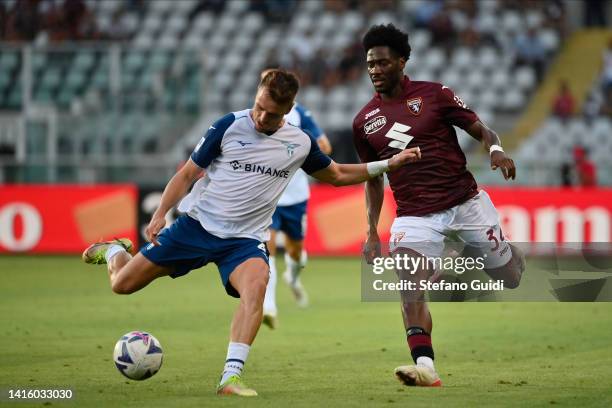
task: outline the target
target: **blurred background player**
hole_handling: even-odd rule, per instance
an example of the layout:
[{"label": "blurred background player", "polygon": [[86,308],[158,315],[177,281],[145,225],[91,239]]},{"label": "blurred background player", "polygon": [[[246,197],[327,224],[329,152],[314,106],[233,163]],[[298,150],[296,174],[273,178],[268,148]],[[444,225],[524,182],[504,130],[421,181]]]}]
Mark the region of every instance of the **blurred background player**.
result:
[{"label": "blurred background player", "polygon": [[[505,179],[514,179],[516,170],[513,161],[504,153],[498,135],[482,123],[476,114],[451,90],[442,84],[423,81],[411,81],[403,72],[411,51],[407,34],[390,24],[373,26],[363,38],[368,74],[377,93],[355,117],[353,124],[354,143],[362,162],[386,158],[409,147],[419,147],[424,158],[414,165],[401,169],[387,177],[397,205],[397,215],[391,228],[390,253],[412,256],[440,257],[444,248],[444,239],[456,236],[480,254],[490,254],[484,260],[485,272],[497,279],[504,279],[505,287],[516,287],[520,281],[523,265],[519,254],[503,237],[497,212],[486,192],[478,189],[474,178],[466,168],[466,158],[459,145],[453,125],[460,127],[483,144],[490,155],[491,170],[500,168]],[[439,386],[441,381],[433,365],[434,354],[431,341],[432,319],[422,291],[402,292],[402,310],[408,343],[415,365],[396,367],[395,376],[406,385]],[[383,176],[366,182],[366,198],[369,229],[364,252],[368,261],[381,252],[377,227],[384,196]],[[433,271],[426,270],[414,271],[397,270],[401,279],[428,279]]]},{"label": "blurred background player", "polygon": [[[272,224],[270,228],[270,239],[267,244],[270,255],[270,277],[267,288],[264,303],[264,323],[274,329],[277,324],[276,285],[277,281],[277,273],[275,260],[277,231],[283,232],[285,237],[284,244],[286,269],[283,275],[283,279],[290,288],[299,306],[305,308],[308,304],[308,296],[299,276],[307,261],[307,253],[304,247],[304,239],[307,225],[306,216],[308,199],[310,194],[307,175],[299,169],[289,183],[279,200],[278,205],[272,217]],[[315,139],[321,151],[327,155],[331,154],[332,148],[328,138],[314,120],[310,111],[300,104],[296,103],[285,118],[288,123],[298,127]]]},{"label": "blurred background player", "polygon": [[[293,174],[300,167],[320,180],[337,186],[356,184],[420,158],[417,149],[408,149],[387,160],[364,164],[338,164],[322,153],[313,139],[303,131],[287,122],[284,117],[292,108],[299,86],[297,77],[288,71],[271,70],[261,77],[253,108],[227,114],[211,125],[185,165],[168,182],[159,205],[146,230],[148,243],[134,258],[129,254],[133,244],[126,238],[92,244],[82,254],[84,262],[92,264],[107,264],[111,287],[116,294],[131,294],[143,288],[156,279],[163,276],[180,277],[211,262],[216,263],[227,294],[241,299],[232,321],[226,362],[217,390],[219,395],[257,396],[256,392],[242,382],[241,375],[252,344],[262,323],[263,301],[269,274],[268,257],[264,242],[269,238],[267,232],[277,202]],[[195,180],[199,180],[187,197],[186,212],[167,229],[165,216],[184,196]]]}]

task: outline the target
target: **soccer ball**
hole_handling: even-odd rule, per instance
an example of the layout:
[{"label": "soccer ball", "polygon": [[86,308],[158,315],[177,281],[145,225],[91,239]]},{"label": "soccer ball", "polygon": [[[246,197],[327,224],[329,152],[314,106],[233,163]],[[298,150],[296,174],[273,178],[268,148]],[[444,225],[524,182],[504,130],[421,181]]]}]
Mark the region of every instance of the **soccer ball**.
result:
[{"label": "soccer ball", "polygon": [[152,335],[148,333],[139,331],[132,331],[121,337],[115,346],[113,355],[115,364],[118,370],[125,376],[133,380],[142,380],[152,377],[161,367],[163,354],[161,346],[158,340]]}]

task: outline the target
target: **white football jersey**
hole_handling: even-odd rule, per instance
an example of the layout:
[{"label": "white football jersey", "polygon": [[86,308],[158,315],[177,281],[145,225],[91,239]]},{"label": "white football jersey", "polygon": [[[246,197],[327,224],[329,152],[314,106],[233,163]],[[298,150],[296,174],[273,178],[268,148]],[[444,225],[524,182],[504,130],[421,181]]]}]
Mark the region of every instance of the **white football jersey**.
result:
[{"label": "white football jersey", "polygon": [[[277,206],[288,206],[300,203],[309,199],[309,185],[308,178],[305,172],[300,169],[298,169],[286,188],[279,201]],[[300,105],[296,103],[290,112],[285,116],[285,120],[291,124],[298,127],[306,132],[310,136],[316,140],[323,134],[322,130],[319,128],[312,118],[311,112]]]},{"label": "white football jersey", "polygon": [[187,213],[194,218],[210,233],[221,238],[252,238],[263,242],[268,240],[269,236],[267,229],[271,223],[271,217],[283,191],[296,171],[301,168],[309,174],[325,168],[331,163],[331,159],[322,153],[314,139],[299,128],[287,122],[271,136],[257,131],[248,109],[226,115],[214,123],[200,141],[191,156],[191,160],[207,171],[204,177],[196,182],[192,190],[179,205],[179,210]]}]

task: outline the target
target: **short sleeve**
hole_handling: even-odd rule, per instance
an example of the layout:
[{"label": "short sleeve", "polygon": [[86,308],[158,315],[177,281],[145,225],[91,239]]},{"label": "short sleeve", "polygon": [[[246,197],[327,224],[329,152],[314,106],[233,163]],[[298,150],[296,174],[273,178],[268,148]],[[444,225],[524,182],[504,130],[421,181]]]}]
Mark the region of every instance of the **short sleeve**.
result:
[{"label": "short sleeve", "polygon": [[467,106],[460,97],[459,97],[449,88],[440,84],[441,88],[438,94],[438,104],[444,121],[454,126],[457,126],[463,129],[467,129],[472,124],[479,120],[478,116],[470,109]]},{"label": "short sleeve", "polygon": [[353,142],[358,155],[362,163],[364,163],[378,160],[378,156],[376,152],[368,142],[364,134],[361,129],[357,127],[355,122],[353,122]]},{"label": "short sleeve", "polygon": [[330,157],[324,154],[320,149],[316,141],[312,136],[308,135],[311,141],[311,145],[310,150],[304,162],[301,167],[307,174],[311,174],[318,171],[326,168],[330,165],[332,161]]},{"label": "short sleeve", "polygon": [[319,139],[323,133],[321,129],[314,120],[311,112],[307,109],[300,105],[296,105],[296,109],[300,117],[300,128],[315,139]]},{"label": "short sleeve", "polygon": [[207,168],[213,160],[221,154],[221,143],[224,135],[227,130],[235,120],[235,114],[231,113],[224,116],[213,123],[199,142],[192,153],[191,156],[192,161],[202,168]]}]

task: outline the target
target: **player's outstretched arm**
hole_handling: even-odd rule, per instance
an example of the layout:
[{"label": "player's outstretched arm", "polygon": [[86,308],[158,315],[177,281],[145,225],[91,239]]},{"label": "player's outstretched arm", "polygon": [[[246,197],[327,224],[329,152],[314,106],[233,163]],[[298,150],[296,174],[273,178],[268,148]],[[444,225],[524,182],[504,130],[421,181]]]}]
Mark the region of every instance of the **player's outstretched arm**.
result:
[{"label": "player's outstretched arm", "polygon": [[496,132],[495,132],[480,121],[476,121],[466,129],[469,134],[484,145],[486,151],[490,153],[491,163],[491,169],[494,170],[500,168],[503,175],[506,180],[510,179],[514,180],[516,176],[516,168],[512,159],[505,153],[501,147],[501,142],[499,137]]},{"label": "player's outstretched arm", "polygon": [[417,147],[404,150],[387,160],[358,164],[340,164],[333,161],[328,167],[313,173],[310,175],[321,181],[337,186],[357,184],[378,176],[386,172],[395,170],[409,163],[421,159],[420,149]]},{"label": "player's outstretched arm", "polygon": [[159,207],[155,211],[149,224],[145,230],[145,234],[148,241],[158,246],[157,235],[165,226],[165,216],[167,212],[177,204],[180,199],[184,197],[190,187],[202,174],[203,170],[190,159],[189,159],[181,169],[173,176],[164,189]]}]

